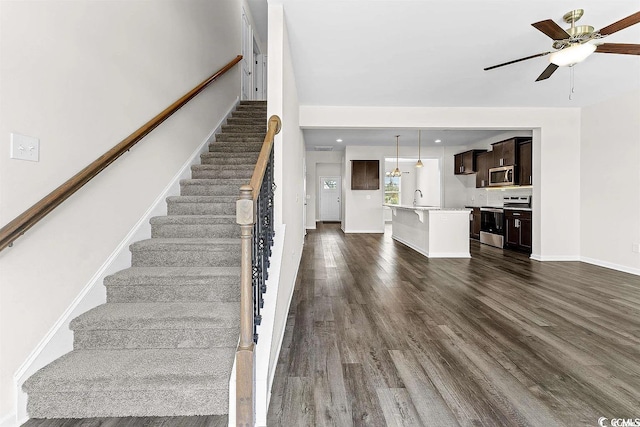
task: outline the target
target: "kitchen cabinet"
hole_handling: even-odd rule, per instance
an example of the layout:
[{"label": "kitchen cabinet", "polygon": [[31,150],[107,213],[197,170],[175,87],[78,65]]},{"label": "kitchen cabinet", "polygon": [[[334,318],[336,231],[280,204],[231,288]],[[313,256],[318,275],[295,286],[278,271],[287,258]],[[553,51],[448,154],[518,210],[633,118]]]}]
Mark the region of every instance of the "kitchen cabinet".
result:
[{"label": "kitchen cabinet", "polygon": [[487,152],[481,153],[476,156],[476,166],[477,170],[476,177],[476,188],[483,188],[488,187],[488,169],[491,167],[493,159],[493,152]]},{"label": "kitchen cabinet", "polygon": [[518,165],[519,155],[518,149],[520,144],[531,141],[531,137],[516,137],[492,144],[493,161],[491,167],[500,167],[505,166]]},{"label": "kitchen cabinet", "polygon": [[506,248],[513,249],[529,253],[531,253],[532,243],[532,215],[531,211],[521,210],[516,210],[504,209],[505,233],[505,240],[504,245]]},{"label": "kitchen cabinet", "polygon": [[480,236],[480,224],[481,226],[480,207],[471,207],[472,211],[470,214],[470,238],[479,240]]},{"label": "kitchen cabinet", "polygon": [[379,160],[352,160],[351,187],[352,190],[379,190]]},{"label": "kitchen cabinet", "polygon": [[468,150],[468,151],[454,155],[454,174],[461,175],[472,174],[476,172],[476,157],[479,153],[486,152],[486,150]]},{"label": "kitchen cabinet", "polygon": [[518,148],[519,154],[518,173],[519,185],[533,185],[532,176],[532,143],[533,142],[529,141],[524,143],[519,144]]},{"label": "kitchen cabinet", "polygon": [[511,139],[492,144],[493,161],[491,167],[498,167],[514,165],[516,164],[516,138]]}]

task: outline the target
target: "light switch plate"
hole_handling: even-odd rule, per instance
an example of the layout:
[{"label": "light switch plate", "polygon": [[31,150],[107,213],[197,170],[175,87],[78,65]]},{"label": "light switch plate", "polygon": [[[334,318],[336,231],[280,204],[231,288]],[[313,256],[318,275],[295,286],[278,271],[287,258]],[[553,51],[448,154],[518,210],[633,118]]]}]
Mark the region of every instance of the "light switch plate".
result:
[{"label": "light switch plate", "polygon": [[39,139],[34,137],[27,136],[14,133],[11,133],[10,154],[10,158],[38,162],[39,160]]}]

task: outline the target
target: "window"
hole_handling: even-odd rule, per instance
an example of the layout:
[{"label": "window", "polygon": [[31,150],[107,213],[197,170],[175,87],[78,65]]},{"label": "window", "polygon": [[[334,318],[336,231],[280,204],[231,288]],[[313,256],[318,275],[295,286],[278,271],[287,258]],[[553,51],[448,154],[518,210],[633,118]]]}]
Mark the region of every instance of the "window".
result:
[{"label": "window", "polygon": [[400,177],[385,176],[385,204],[400,204]]},{"label": "window", "polygon": [[337,188],[337,182],[336,180],[332,180],[328,179],[330,180],[323,180],[323,189],[330,190],[338,189]]}]

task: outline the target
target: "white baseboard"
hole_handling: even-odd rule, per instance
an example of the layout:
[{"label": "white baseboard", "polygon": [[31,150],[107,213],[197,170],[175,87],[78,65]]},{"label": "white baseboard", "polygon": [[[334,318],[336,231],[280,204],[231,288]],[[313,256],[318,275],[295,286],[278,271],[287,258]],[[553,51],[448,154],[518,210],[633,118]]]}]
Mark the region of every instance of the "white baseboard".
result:
[{"label": "white baseboard", "polygon": [[384,234],[384,229],[361,230],[347,230],[343,229],[344,234],[359,234],[357,233],[364,234]]},{"label": "white baseboard", "polygon": [[581,261],[580,256],[576,255],[553,255],[549,256],[537,254],[532,254],[529,258],[539,261]]},{"label": "white baseboard", "polygon": [[615,270],[631,274],[640,276],[640,268],[635,268],[600,260],[587,257],[580,257],[580,261],[590,264]]},{"label": "white baseboard", "polygon": [[73,333],[68,329],[71,320],[83,313],[97,306],[106,302],[106,290],[102,285],[104,278],[121,270],[131,266],[131,255],[128,248],[134,242],[150,238],[151,234],[150,218],[167,214],[166,197],[179,194],[180,188],[180,179],[190,178],[191,166],[199,162],[201,153],[208,151],[208,146],[238,103],[240,99],[236,99],[223,117],[202,142],[138,221],[84,287],[15,373],[13,377],[16,392],[14,421],[19,421],[20,425],[28,420],[28,415],[26,410],[27,396],[22,390],[22,384],[39,369],[45,366],[73,349]]}]

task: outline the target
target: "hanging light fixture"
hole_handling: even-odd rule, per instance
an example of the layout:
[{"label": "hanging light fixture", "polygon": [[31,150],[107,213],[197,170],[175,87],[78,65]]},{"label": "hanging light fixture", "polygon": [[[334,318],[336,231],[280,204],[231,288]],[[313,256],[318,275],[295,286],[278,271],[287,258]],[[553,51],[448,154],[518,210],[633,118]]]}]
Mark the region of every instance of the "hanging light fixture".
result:
[{"label": "hanging light fixture", "polygon": [[416,164],[415,167],[417,168],[421,168],[424,166],[421,160],[421,132],[419,129],[419,159]]},{"label": "hanging light fixture", "polygon": [[401,135],[396,135],[396,167],[391,174],[391,176],[396,177],[400,177],[402,174],[399,168],[399,136]]}]

